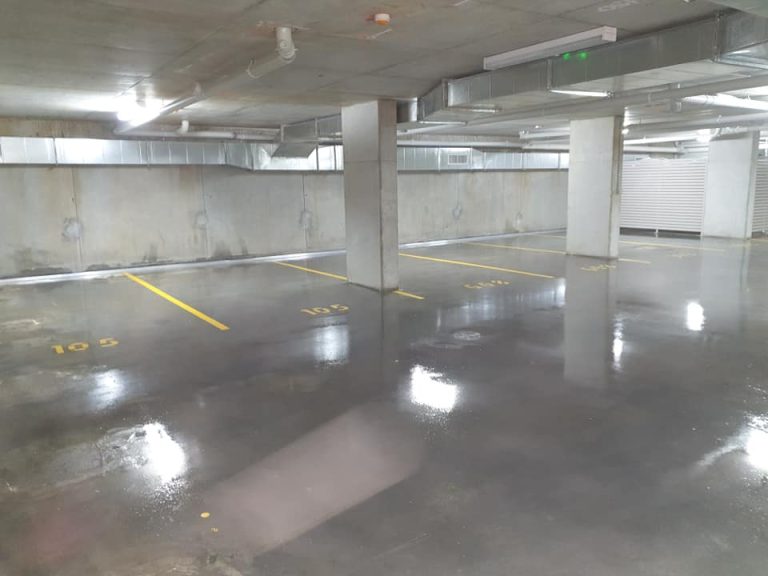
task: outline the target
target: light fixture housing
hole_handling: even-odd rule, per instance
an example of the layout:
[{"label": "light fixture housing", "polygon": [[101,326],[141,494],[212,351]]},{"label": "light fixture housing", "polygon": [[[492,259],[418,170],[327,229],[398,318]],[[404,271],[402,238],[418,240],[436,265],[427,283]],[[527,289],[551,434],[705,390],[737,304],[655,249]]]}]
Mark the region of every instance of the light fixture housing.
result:
[{"label": "light fixture housing", "polygon": [[608,26],[598,28],[529,46],[519,49],[495,55],[484,58],[484,70],[494,70],[528,62],[594,47],[603,44],[617,42],[617,28]]},{"label": "light fixture housing", "polygon": [[586,97],[601,98],[605,98],[611,95],[609,92],[601,91],[574,90],[564,89],[551,89],[550,92],[552,93],[573,96]]}]

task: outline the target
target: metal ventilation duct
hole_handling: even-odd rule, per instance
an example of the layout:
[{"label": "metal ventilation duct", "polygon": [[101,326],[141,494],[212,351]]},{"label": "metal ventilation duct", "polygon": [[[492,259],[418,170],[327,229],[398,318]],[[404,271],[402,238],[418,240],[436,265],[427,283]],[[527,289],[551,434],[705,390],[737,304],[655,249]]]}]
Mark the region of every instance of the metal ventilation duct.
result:
[{"label": "metal ventilation duct", "polygon": [[763,0],[710,0],[711,2],[731,8],[764,17],[768,17],[768,4]]},{"label": "metal ventilation duct", "polygon": [[446,80],[419,100],[416,107],[419,121],[438,122],[492,120],[502,108],[505,114],[520,109],[545,107],[549,104],[569,103],[573,98],[550,92],[555,89],[612,92],[638,92],[665,85],[682,85],[691,86],[708,82],[715,78],[722,80],[739,80],[754,74],[755,68],[768,69],[768,20],[754,15],[739,13],[724,13],[708,19],[636,37],[593,49],[576,58],[555,57],[453,80]]},{"label": "metal ventilation duct", "polygon": [[[343,149],[341,145],[319,146],[306,158],[282,158],[275,155],[276,144],[267,143],[112,140],[49,138],[0,137],[0,165],[75,166],[120,166],[143,167],[166,166],[228,166],[251,171],[279,171],[326,172],[343,170]],[[398,169],[402,171],[437,171],[566,169],[568,164],[567,146],[560,146],[557,150],[534,152],[509,149],[480,149],[463,146],[458,142],[446,142],[444,146],[400,146],[397,151]]]},{"label": "metal ventilation duct", "polygon": [[281,131],[281,140],[274,156],[288,158],[305,158],[309,156],[316,146],[325,142],[340,142],[342,136],[341,119],[340,115],[313,119],[282,126]]}]

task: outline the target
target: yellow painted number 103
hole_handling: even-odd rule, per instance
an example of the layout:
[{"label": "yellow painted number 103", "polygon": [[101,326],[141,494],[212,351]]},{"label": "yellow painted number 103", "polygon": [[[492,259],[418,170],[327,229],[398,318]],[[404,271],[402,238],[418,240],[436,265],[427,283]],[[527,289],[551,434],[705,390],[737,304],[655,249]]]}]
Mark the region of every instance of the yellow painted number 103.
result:
[{"label": "yellow painted number 103", "polygon": [[[86,342],[75,342],[66,346],[60,345],[51,346],[54,352],[59,355],[65,354],[67,351],[72,352],[82,352],[87,350],[90,348],[90,344]],[[102,348],[110,348],[118,345],[119,341],[113,338],[103,338],[98,341],[98,346]]]}]

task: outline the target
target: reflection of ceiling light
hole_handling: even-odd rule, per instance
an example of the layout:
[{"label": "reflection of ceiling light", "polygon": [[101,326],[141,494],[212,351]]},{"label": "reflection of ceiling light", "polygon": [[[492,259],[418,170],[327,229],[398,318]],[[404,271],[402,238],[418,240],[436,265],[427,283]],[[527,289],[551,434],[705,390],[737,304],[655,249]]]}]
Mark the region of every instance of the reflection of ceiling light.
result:
[{"label": "reflection of ceiling light", "polygon": [[144,426],[145,439],[146,443],[145,452],[148,471],[156,475],[163,484],[171,482],[186,472],[187,464],[186,456],[182,448],[168,433],[165,427],[159,423],[152,423]]},{"label": "reflection of ceiling light", "polygon": [[553,89],[549,92],[557,94],[585,97],[604,98],[609,96],[610,92],[600,91],[570,90],[566,89]]},{"label": "reflection of ceiling light", "polygon": [[544,42],[484,58],[484,70],[494,70],[532,61],[585,49],[607,43],[615,42],[617,38],[617,28],[605,26],[583,32]]},{"label": "reflection of ceiling light", "polygon": [[748,456],[751,465],[764,471],[768,471],[768,432],[762,429],[752,428],[748,434],[744,448]]},{"label": "reflection of ceiling light", "polygon": [[317,330],[314,336],[314,352],[316,360],[321,363],[328,365],[344,363],[348,360],[349,352],[349,336],[348,325],[344,324],[326,326]]},{"label": "reflection of ceiling light", "polygon": [[689,302],[686,311],[686,325],[689,331],[701,332],[703,328],[705,321],[704,308],[697,302]]},{"label": "reflection of ceiling light", "polygon": [[614,337],[612,350],[614,367],[621,368],[621,361],[625,346],[623,336],[623,324],[619,321],[614,330]]},{"label": "reflection of ceiling light", "polygon": [[123,396],[124,390],[123,376],[119,370],[111,370],[104,372],[95,375],[96,386],[89,395],[96,409],[100,410],[112,407]]},{"label": "reflection of ceiling light", "polygon": [[391,22],[391,18],[390,14],[386,13],[379,13],[374,15],[373,20],[377,25],[384,26],[388,26]]},{"label": "reflection of ceiling light", "polygon": [[442,412],[450,412],[454,409],[458,395],[458,386],[445,383],[440,374],[430,371],[423,367],[418,365],[413,367],[411,374],[411,401],[415,404],[426,406]]}]

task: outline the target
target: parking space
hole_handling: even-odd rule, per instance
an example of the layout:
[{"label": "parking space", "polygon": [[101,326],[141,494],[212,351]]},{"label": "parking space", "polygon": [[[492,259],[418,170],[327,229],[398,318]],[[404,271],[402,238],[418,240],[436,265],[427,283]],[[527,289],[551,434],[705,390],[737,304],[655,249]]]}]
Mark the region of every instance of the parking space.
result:
[{"label": "parking space", "polygon": [[[501,552],[508,541],[530,546],[534,537],[579,546],[578,531],[552,530],[547,514],[570,526],[587,514],[611,531],[624,530],[628,512],[657,527],[641,538],[642,546],[662,548],[684,528],[672,510],[689,502],[691,492],[709,495],[709,505],[698,510],[704,529],[715,529],[736,485],[760,485],[760,472],[707,454],[726,437],[737,443],[745,431],[737,415],[746,401],[759,413],[768,409],[762,390],[736,385],[759,380],[768,370],[763,350],[768,312],[764,266],[768,245],[623,238],[622,255],[651,264],[613,263],[563,255],[552,236],[525,236],[404,249],[400,260],[402,284],[409,293],[385,295],[346,283],[343,254],[287,261],[141,271],[99,279],[0,288],[2,336],[0,404],[2,463],[0,514],[15,520],[0,527],[0,566],[11,575],[28,569],[30,537],[51,543],[34,558],[62,562],[59,574],[85,573],[105,561],[126,575],[137,565],[125,555],[143,555],[153,570],[167,562],[183,565],[204,553],[230,558],[223,566],[241,566],[250,561],[264,574],[277,564],[300,573],[321,562],[383,574],[388,568],[376,555],[398,546],[412,546],[415,557],[433,558],[438,548],[449,564],[482,545]],[[326,481],[317,472],[328,459],[349,468],[349,486],[319,507],[296,492],[297,475],[318,488]],[[314,511],[285,518],[274,534],[264,535],[258,526],[278,520],[266,502],[281,495],[263,467],[281,473],[296,498]],[[342,428],[361,439],[350,460],[327,443]],[[630,455],[617,469],[603,455],[619,452]],[[361,522],[373,527],[386,508],[385,525],[358,535]],[[255,561],[242,555],[256,543],[266,550]],[[722,473],[738,468],[746,480],[722,480]],[[363,456],[376,475],[353,471]],[[754,528],[756,517],[746,510],[735,517]],[[475,527],[460,537],[451,518]],[[412,501],[424,502],[430,512],[413,514]],[[256,490],[251,498],[236,488],[244,483]],[[294,534],[290,546],[274,547],[287,534]],[[345,556],[338,558],[338,534],[343,534]],[[527,527],[507,521],[512,509]],[[724,484],[718,493],[709,492],[716,477]],[[729,333],[728,342],[701,336]],[[499,492],[514,492],[499,508]],[[457,539],[453,550],[441,546],[445,539]],[[392,444],[379,445],[384,427]],[[642,478],[642,492],[627,493]],[[331,524],[316,519],[331,514]]]}]

